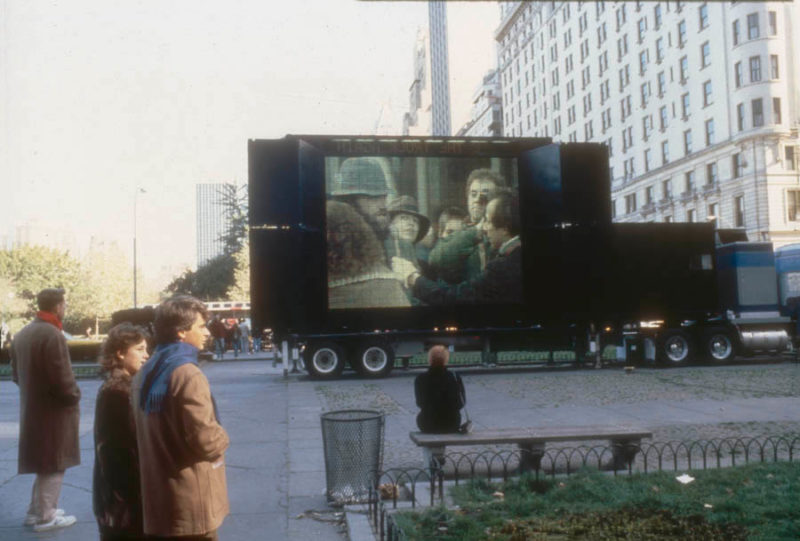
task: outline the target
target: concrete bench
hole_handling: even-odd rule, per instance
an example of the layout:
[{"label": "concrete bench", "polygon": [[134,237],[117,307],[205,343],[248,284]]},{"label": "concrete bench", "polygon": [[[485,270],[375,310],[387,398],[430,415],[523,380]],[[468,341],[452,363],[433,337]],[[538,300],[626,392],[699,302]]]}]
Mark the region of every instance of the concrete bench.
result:
[{"label": "concrete bench", "polygon": [[520,469],[525,472],[538,470],[545,451],[545,444],[549,442],[583,441],[594,440],[610,440],[614,467],[618,469],[623,466],[629,467],[639,449],[641,438],[652,438],[652,433],[639,427],[613,426],[569,426],[530,428],[506,428],[475,430],[468,434],[453,433],[447,434],[429,434],[418,432],[410,432],[410,439],[418,446],[423,448],[427,464],[433,469],[443,464],[446,447],[497,444],[516,444],[520,449]]}]

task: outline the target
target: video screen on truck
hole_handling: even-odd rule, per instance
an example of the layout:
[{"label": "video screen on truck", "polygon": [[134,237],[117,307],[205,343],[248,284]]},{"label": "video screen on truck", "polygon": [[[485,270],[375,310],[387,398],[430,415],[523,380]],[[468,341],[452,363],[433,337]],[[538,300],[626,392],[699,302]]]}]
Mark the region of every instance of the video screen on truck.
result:
[{"label": "video screen on truck", "polygon": [[511,158],[331,156],[325,158],[328,306],[330,310],[422,306],[522,303],[522,274],[517,162]]}]

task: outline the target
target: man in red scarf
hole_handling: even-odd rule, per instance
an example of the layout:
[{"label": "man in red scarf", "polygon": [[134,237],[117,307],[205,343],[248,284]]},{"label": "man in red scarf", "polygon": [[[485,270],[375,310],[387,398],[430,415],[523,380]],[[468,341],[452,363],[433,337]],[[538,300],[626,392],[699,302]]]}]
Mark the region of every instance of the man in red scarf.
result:
[{"label": "man in red scarf", "polygon": [[36,473],[30,504],[24,524],[39,532],[68,527],[76,522],[76,517],[66,515],[57,506],[65,470],[80,463],[79,438],[79,402],[81,395],[73,374],[65,337],[61,331],[66,305],[64,289],[44,289],[37,296],[39,311],[35,319],[21,330],[14,338],[11,357],[13,377],[20,389],[20,428],[18,466],[18,474]]}]

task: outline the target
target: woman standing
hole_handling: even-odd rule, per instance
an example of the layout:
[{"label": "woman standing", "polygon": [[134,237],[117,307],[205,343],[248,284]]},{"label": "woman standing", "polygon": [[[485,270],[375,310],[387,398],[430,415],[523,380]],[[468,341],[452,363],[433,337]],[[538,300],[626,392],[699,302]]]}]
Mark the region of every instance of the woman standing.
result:
[{"label": "woman standing", "polygon": [[415,378],[415,397],[417,405],[421,410],[417,417],[417,424],[420,430],[425,433],[446,433],[457,432],[461,424],[460,410],[465,406],[466,401],[463,381],[459,375],[448,370],[446,366],[449,359],[449,352],[447,348],[441,345],[435,345],[429,351],[429,370]]},{"label": "woman standing", "polygon": [[139,477],[139,465],[134,423],[130,403],[131,382],[132,378],[148,358],[146,334],[144,330],[129,323],[122,323],[111,329],[101,351],[100,366],[106,380],[99,389],[96,402],[94,431],[95,445],[95,458],[93,482],[93,508],[98,524],[102,541],[144,539],[142,517],[142,508]]}]

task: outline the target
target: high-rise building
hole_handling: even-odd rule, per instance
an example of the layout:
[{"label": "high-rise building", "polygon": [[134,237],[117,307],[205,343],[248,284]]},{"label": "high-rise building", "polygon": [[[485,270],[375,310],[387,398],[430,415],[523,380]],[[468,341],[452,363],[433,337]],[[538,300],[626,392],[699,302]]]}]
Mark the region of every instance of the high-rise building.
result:
[{"label": "high-rise building", "polygon": [[224,244],[222,238],[230,226],[228,216],[224,208],[224,197],[225,183],[205,183],[196,185],[196,220],[197,242],[197,263],[198,269],[210,260],[224,253]]},{"label": "high-rise building", "polygon": [[510,2],[501,4],[502,22],[496,34],[503,93],[504,128],[506,136],[549,136],[558,141],[591,141],[607,143],[610,156],[613,210],[616,221],[715,221],[718,227],[746,229],[750,240],[772,240],[776,246],[800,241],[800,169],[798,165],[800,113],[800,59],[795,38],[800,30],[800,1],[785,2],[603,2]]},{"label": "high-rise building", "polygon": [[30,246],[42,246],[57,250],[66,252],[75,257],[79,256],[78,246],[75,234],[68,226],[57,226],[43,223],[36,220],[27,222],[22,225],[16,226],[15,237],[13,244],[14,247]]},{"label": "high-rise building", "polygon": [[414,49],[414,79],[409,89],[409,111],[403,115],[403,135],[423,135],[446,136],[451,134],[451,127],[446,8],[445,2],[429,2],[429,28],[419,30]]},{"label": "high-rise building", "polygon": [[503,135],[502,112],[502,100],[499,73],[495,68],[487,72],[473,94],[470,119],[458,132],[458,136],[483,137],[498,137]]}]

